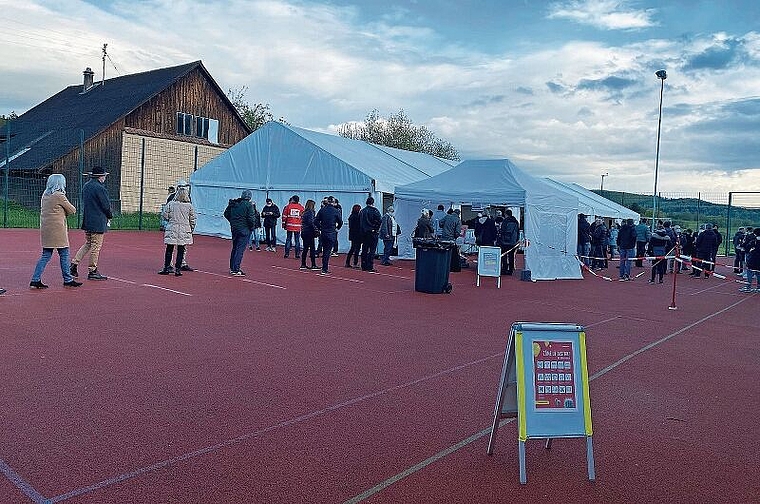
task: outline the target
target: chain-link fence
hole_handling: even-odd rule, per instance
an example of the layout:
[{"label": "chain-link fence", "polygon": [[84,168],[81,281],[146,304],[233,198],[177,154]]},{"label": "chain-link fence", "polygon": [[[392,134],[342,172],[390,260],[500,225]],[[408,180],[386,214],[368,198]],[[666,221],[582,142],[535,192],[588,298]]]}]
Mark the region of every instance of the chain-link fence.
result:
[{"label": "chain-link fence", "polygon": [[[182,179],[188,180],[192,173],[225,149],[219,147],[164,137],[143,131],[128,128],[103,133],[87,141],[84,130],[46,132],[38,137],[13,128],[21,121],[7,121],[0,125],[0,226],[6,227],[38,228],[40,199],[45,187],[47,178],[52,173],[61,173],[66,177],[68,198],[77,208],[81,208],[81,187],[89,180],[86,174],[95,166],[100,166],[110,173],[105,183],[110,195],[113,214],[111,229],[158,229],[160,224],[160,209],[166,199],[168,186],[175,185]],[[69,218],[69,228],[78,228],[81,222],[81,212]],[[26,146],[13,141],[17,133],[22,133],[25,141],[32,138]]]}]

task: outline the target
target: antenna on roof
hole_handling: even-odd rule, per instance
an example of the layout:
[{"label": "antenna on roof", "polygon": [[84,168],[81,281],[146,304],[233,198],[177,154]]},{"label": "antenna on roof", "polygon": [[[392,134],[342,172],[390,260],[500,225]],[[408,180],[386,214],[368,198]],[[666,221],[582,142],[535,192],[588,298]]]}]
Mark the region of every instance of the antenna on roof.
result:
[{"label": "antenna on roof", "polygon": [[107,52],[107,43],[104,43],[102,49],[103,56],[102,57],[102,67],[103,71],[102,76],[102,80],[101,84],[104,84],[105,76],[105,65],[106,57],[108,57]]}]

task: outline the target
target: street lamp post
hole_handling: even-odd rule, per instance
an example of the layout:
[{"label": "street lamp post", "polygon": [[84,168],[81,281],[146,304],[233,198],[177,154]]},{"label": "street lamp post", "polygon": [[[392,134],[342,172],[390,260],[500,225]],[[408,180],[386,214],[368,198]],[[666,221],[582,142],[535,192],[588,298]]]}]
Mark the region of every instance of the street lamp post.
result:
[{"label": "street lamp post", "polygon": [[657,189],[659,165],[660,139],[661,133],[662,111],[664,82],[667,77],[667,72],[663,69],[658,71],[654,74],[661,80],[661,89],[659,107],[658,128],[657,132],[656,155],[653,196],[652,219],[651,227],[654,232],[657,207]]},{"label": "street lamp post", "polygon": [[605,174],[601,174],[601,181],[600,188],[600,192],[604,190],[603,188],[604,184],[604,178],[610,175],[608,174],[610,173],[603,173]]}]

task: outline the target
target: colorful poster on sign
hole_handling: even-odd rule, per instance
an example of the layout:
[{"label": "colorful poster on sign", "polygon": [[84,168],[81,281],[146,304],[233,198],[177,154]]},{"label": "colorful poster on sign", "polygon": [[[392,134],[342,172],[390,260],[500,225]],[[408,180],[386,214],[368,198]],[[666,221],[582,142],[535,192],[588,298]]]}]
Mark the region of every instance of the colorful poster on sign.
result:
[{"label": "colorful poster on sign", "polygon": [[573,364],[573,343],[569,341],[533,341],[533,368],[535,405],[535,410],[577,410],[577,400],[575,382],[575,370]]}]

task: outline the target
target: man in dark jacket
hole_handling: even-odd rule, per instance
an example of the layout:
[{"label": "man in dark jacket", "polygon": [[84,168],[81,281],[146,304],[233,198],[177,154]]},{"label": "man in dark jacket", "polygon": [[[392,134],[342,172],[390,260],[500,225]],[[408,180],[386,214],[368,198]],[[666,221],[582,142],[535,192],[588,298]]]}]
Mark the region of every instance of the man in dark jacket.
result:
[{"label": "man in dark jacket", "polygon": [[501,250],[501,274],[512,275],[514,271],[514,262],[516,246],[519,240],[519,223],[513,215],[512,209],[506,209],[506,217],[501,224],[498,234],[497,240]]},{"label": "man in dark jacket", "polygon": [[341,228],[343,224],[341,212],[336,206],[336,201],[333,196],[329,196],[327,200],[327,204],[320,209],[316,215],[315,220],[315,227],[320,230],[320,238],[322,246],[322,265],[321,274],[325,275],[329,273],[329,261],[332,253],[333,247],[337,240],[337,231]]},{"label": "man in dark jacket", "polygon": [[[709,272],[712,271],[712,263],[711,265],[713,251],[717,249],[717,237],[713,231],[712,224],[705,224],[705,230],[698,234],[695,242],[696,256],[704,261],[696,261],[703,270],[705,279],[709,276]],[[690,276],[698,277],[700,276],[700,272],[696,267]]]},{"label": "man in dark jacket", "polygon": [[110,198],[104,183],[108,173],[101,167],[95,166],[89,175],[90,179],[83,187],[82,191],[83,219],[81,228],[85,231],[86,240],[71,262],[70,270],[71,276],[78,277],[78,264],[89,251],[90,259],[88,269],[88,280],[107,280],[106,276],[101,275],[97,268],[100,252],[104,239],[104,234],[109,226],[113,216],[110,206]]},{"label": "man in dark jacket", "polygon": [[277,238],[276,233],[277,221],[281,214],[279,209],[276,204],[274,204],[271,198],[266,198],[266,203],[261,212],[261,217],[263,217],[263,224],[265,232],[265,237],[267,244],[267,251],[276,252]]},{"label": "man in dark jacket", "polygon": [[254,211],[251,202],[252,195],[250,190],[244,190],[239,199],[230,199],[227,207],[224,212],[224,217],[229,221],[231,230],[232,240],[232,248],[230,256],[230,275],[235,276],[245,276],[245,274],[240,268],[245,247],[249,240],[250,236],[254,229]]},{"label": "man in dark jacket", "polygon": [[578,219],[577,253],[577,256],[588,266],[590,265],[590,261],[589,257],[591,249],[591,237],[590,224],[587,220],[585,214],[579,212]]},{"label": "man in dark jacket", "polygon": [[366,205],[360,212],[359,216],[362,235],[361,266],[363,271],[377,272],[374,268],[374,257],[376,252],[378,241],[379,231],[382,221],[382,216],[377,208],[374,207],[374,198],[370,196],[366,201]]},{"label": "man in dark jacket", "polygon": [[621,226],[618,233],[617,242],[620,258],[619,281],[626,281],[630,280],[631,266],[631,262],[629,259],[633,258],[637,252],[637,233],[633,223],[633,219],[626,219]]},{"label": "man in dark jacket", "polygon": [[741,274],[743,271],[744,256],[744,252],[741,246],[744,238],[745,232],[745,227],[739,227],[732,240],[732,244],[734,249],[735,257],[733,266],[735,266],[733,270],[735,274]]}]

